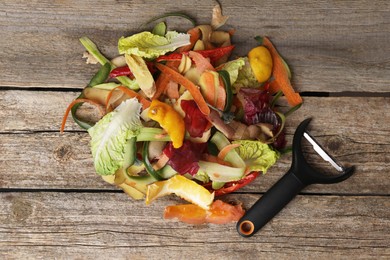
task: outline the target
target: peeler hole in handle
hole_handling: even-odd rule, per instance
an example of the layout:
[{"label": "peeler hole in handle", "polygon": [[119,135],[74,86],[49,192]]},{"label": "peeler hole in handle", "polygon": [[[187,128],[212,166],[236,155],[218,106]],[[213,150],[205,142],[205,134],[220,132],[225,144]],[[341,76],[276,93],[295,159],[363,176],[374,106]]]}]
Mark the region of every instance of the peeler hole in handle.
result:
[{"label": "peeler hole in handle", "polygon": [[248,220],[244,220],[246,221],[242,221],[239,226],[239,232],[243,235],[249,236],[250,235],[254,232],[254,226],[253,222],[252,222]]}]

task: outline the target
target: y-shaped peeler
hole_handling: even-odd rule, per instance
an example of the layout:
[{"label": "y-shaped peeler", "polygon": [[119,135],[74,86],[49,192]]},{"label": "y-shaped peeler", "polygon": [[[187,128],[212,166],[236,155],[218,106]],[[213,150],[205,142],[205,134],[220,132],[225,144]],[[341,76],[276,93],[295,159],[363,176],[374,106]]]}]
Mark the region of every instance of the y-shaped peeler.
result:
[{"label": "y-shaped peeler", "polygon": [[[345,168],[336,162],[334,158],[327,153],[306,130],[306,129],[312,118],[309,118],[300,123],[294,135],[293,141],[292,164],[288,172],[261,197],[246,213],[237,223],[237,230],[239,234],[245,237],[250,237],[258,231],[291,201],[302,189],[311,184],[329,184],[341,182],[349,178],[354,172],[355,166]],[[331,176],[321,174],[307,163],[304,157],[301,142],[303,136],[313,145],[314,149],[322,158],[330,163],[340,174]]]}]

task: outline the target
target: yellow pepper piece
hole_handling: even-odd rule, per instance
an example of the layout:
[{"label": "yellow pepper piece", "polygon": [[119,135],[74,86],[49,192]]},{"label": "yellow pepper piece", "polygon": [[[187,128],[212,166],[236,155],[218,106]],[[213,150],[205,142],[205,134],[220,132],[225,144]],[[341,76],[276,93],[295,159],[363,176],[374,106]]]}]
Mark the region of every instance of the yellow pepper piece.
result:
[{"label": "yellow pepper piece", "polygon": [[182,146],[185,134],[185,125],[183,117],[171,106],[156,99],[154,99],[151,104],[148,112],[148,116],[153,120],[157,121],[160,125],[167,133],[170,137],[172,141],[174,148],[179,148]]},{"label": "yellow pepper piece", "polygon": [[214,193],[211,193],[205,188],[196,182],[178,174],[174,176],[167,180],[155,182],[149,185],[147,190],[146,197],[146,203],[147,205],[156,199],[173,193],[182,198],[207,210],[213,201],[214,199]]},{"label": "yellow pepper piece", "polygon": [[273,63],[272,57],[269,51],[266,47],[262,46],[259,46],[254,48],[248,53],[248,57],[251,68],[258,82],[262,83],[268,80],[270,77],[272,73]]}]

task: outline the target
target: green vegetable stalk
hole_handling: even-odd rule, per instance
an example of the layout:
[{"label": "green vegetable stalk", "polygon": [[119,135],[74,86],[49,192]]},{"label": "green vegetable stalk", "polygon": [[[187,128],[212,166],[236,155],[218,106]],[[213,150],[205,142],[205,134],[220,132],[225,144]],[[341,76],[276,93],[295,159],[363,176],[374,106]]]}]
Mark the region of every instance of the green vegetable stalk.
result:
[{"label": "green vegetable stalk", "polygon": [[[105,65],[107,62],[111,66],[110,70],[116,67],[100,52],[95,44],[87,37],[83,37],[79,39],[82,44],[86,49],[101,65]],[[123,85],[128,87],[132,89],[139,89],[138,83],[137,85],[136,82],[125,76],[119,76],[117,77],[116,77]]]}]

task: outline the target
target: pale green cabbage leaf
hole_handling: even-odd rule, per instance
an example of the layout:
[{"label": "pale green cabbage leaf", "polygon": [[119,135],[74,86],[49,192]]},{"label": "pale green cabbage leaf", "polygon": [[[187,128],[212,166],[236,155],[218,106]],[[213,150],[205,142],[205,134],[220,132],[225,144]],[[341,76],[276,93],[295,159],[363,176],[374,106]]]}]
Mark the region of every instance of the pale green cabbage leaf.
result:
[{"label": "pale green cabbage leaf", "polygon": [[140,119],[140,115],[141,105],[135,97],[122,102],[115,110],[107,114],[92,127],[88,129],[88,132],[91,137],[91,142],[90,142],[93,159],[96,172],[100,175],[109,175],[114,174],[117,170],[123,166],[124,158],[124,148],[127,141],[131,138],[137,136],[143,126]]},{"label": "pale green cabbage leaf", "polygon": [[190,35],[185,33],[179,33],[175,31],[169,31],[163,36],[156,35],[148,31],[144,31],[133,35],[128,37],[120,37],[118,44],[118,50],[120,54],[133,54],[148,59],[153,59],[165,54],[173,51],[180,47],[190,44]]},{"label": "pale green cabbage leaf", "polygon": [[233,89],[236,93],[240,90],[239,89],[244,87],[257,88],[261,86],[261,83],[258,82],[251,68],[249,61],[247,57],[243,57],[245,58],[241,58],[244,60],[245,64],[239,69],[238,74],[236,81],[232,85]]},{"label": "pale green cabbage leaf", "polygon": [[238,140],[232,142],[240,145],[239,147],[235,148],[238,154],[240,155],[247,165],[248,169],[251,171],[261,171],[264,175],[270,167],[279,159],[280,153],[274,150],[267,144],[265,144],[259,141],[251,140]]},{"label": "pale green cabbage leaf", "polygon": [[220,70],[224,70],[228,72],[229,74],[230,80],[230,84],[233,85],[236,81],[238,77],[239,72],[245,64],[245,59],[242,57],[229,61],[223,64],[219,67],[217,68]]}]

